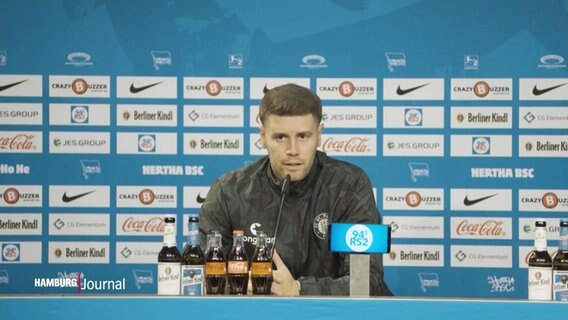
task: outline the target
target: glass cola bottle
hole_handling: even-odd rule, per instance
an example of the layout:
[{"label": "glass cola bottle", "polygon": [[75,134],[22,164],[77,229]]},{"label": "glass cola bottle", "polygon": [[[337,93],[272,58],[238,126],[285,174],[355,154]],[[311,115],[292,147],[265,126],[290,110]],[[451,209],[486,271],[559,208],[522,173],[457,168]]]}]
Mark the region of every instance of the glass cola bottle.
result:
[{"label": "glass cola bottle", "polygon": [[212,231],[211,234],[208,238],[209,243],[207,246],[207,255],[205,263],[205,274],[206,294],[210,295],[217,294],[225,294],[226,274],[226,261],[222,249],[222,234],[218,231]]},{"label": "glass cola bottle", "polygon": [[271,294],[271,288],[273,279],[272,276],[272,265],[267,244],[267,235],[262,231],[257,231],[257,241],[251,263],[251,281],[253,294],[264,295]]},{"label": "glass cola bottle", "polygon": [[203,253],[200,246],[199,233],[199,215],[190,215],[188,222],[188,241],[185,247],[182,255],[181,284],[181,295],[204,295],[204,267],[205,261]]},{"label": "glass cola bottle", "polygon": [[163,246],[158,255],[158,281],[157,285],[158,289],[158,295],[180,295],[180,289],[181,257],[176,245],[176,215],[166,215],[164,218],[165,225],[164,230]]},{"label": "glass cola bottle", "polygon": [[528,263],[529,268],[528,283],[528,296],[529,300],[552,300],[552,260],[547,250],[546,225],[546,221],[543,219],[538,219],[535,223],[535,228],[534,249],[530,255]]},{"label": "glass cola bottle", "polygon": [[560,236],[559,249],[553,261],[553,299],[556,301],[568,301],[568,219],[560,219]]},{"label": "glass cola bottle", "polygon": [[227,268],[227,276],[229,288],[229,294],[236,294],[240,295],[247,294],[248,278],[248,257],[245,250],[244,243],[244,230],[233,230],[233,245],[228,257]]}]

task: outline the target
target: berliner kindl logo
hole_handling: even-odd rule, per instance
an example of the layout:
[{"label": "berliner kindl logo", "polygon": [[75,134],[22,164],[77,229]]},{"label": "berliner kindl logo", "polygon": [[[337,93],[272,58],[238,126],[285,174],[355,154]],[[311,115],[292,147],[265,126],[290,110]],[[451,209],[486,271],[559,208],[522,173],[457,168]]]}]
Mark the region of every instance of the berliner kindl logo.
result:
[{"label": "berliner kindl logo", "polygon": [[460,123],[462,123],[464,120],[465,119],[463,114],[461,113],[460,112],[457,116],[457,121]]},{"label": "berliner kindl logo", "polygon": [[327,234],[328,224],[328,214],[326,213],[319,213],[315,218],[313,222],[313,228],[315,235],[319,238],[323,240],[325,240]]}]

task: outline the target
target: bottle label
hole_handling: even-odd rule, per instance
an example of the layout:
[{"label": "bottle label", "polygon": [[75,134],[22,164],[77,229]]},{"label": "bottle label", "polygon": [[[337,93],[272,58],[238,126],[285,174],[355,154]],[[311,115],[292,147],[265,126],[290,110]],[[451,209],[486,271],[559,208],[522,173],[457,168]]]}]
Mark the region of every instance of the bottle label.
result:
[{"label": "bottle label", "polygon": [[547,250],[546,229],[541,227],[537,227],[535,231],[534,248],[536,250],[542,251]]},{"label": "bottle label", "polygon": [[199,245],[199,228],[198,223],[192,222],[194,223],[189,223],[188,234],[188,240],[189,244],[195,246]]},{"label": "bottle label", "polygon": [[164,239],[163,241],[165,246],[171,247],[176,246],[176,234],[175,225],[173,225],[167,224],[164,228]]},{"label": "bottle label", "polygon": [[568,301],[568,271],[553,270],[553,297],[555,301]]},{"label": "bottle label", "polygon": [[552,268],[529,267],[528,271],[529,275],[528,280],[528,296],[529,300],[552,300]]},{"label": "bottle label", "polygon": [[227,273],[230,274],[244,274],[248,273],[248,262],[246,261],[230,261],[228,262]]},{"label": "bottle label", "polygon": [[222,262],[206,262],[205,267],[206,276],[213,275],[211,276],[220,275],[225,275],[226,273],[226,266],[225,262],[221,261]]},{"label": "bottle label", "polygon": [[200,265],[183,265],[181,271],[181,295],[204,295],[204,281],[203,283],[204,277],[203,278],[204,270],[204,266]]},{"label": "bottle label", "polygon": [[251,271],[251,275],[256,276],[270,276],[272,273],[272,263],[270,262],[253,262],[252,264]]},{"label": "bottle label", "polygon": [[158,285],[157,283],[158,291],[158,295],[179,295],[180,291],[180,279],[181,267],[180,263],[158,263]]}]

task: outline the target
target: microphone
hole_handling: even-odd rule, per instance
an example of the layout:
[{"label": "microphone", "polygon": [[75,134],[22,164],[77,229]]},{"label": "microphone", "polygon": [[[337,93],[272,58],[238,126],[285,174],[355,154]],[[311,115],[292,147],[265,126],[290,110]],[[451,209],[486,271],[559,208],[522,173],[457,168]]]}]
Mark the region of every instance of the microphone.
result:
[{"label": "microphone", "polygon": [[288,173],[284,179],[282,183],[281,190],[281,199],[278,213],[277,220],[274,233],[274,241],[273,243],[270,257],[272,265],[273,265],[273,269],[277,269],[274,267],[273,260],[274,252],[277,238],[277,234],[279,229],[279,225],[281,217],[283,207],[286,195],[289,193],[291,177]]}]

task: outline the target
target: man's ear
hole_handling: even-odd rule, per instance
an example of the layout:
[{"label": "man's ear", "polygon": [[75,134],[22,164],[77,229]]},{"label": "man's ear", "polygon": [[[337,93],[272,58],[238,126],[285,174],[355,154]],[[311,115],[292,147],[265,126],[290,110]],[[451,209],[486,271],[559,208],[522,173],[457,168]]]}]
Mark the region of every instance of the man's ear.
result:
[{"label": "man's ear", "polygon": [[260,124],[259,127],[259,133],[261,141],[264,147],[266,144],[265,145],[266,134],[266,130],[262,124]]},{"label": "man's ear", "polygon": [[322,122],[321,122],[318,127],[317,132],[317,146],[320,147],[321,145],[321,135],[324,127],[324,123]]}]

